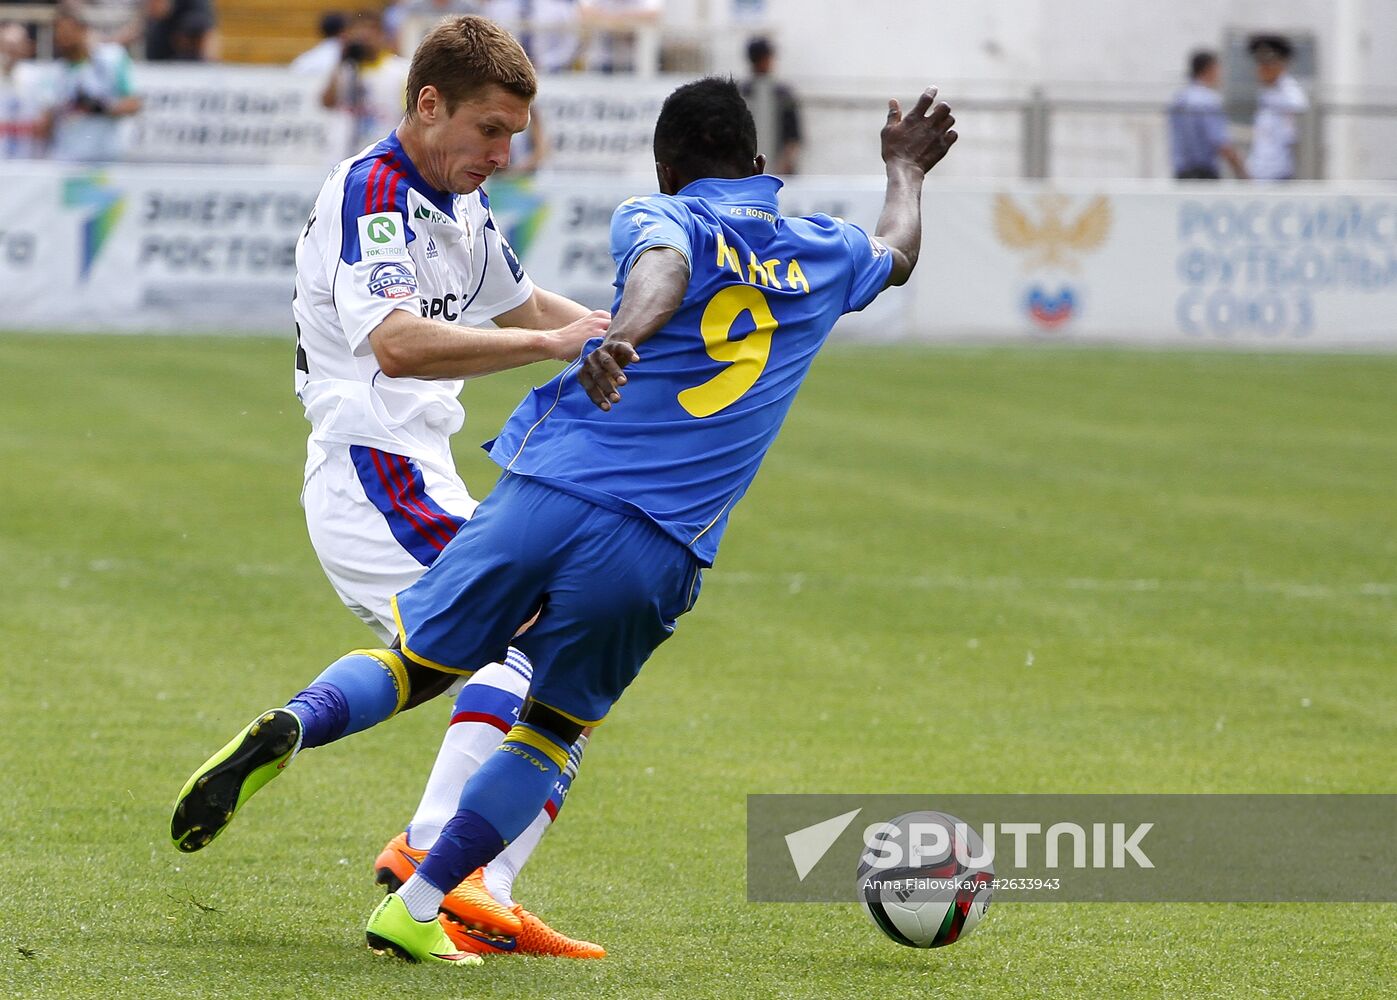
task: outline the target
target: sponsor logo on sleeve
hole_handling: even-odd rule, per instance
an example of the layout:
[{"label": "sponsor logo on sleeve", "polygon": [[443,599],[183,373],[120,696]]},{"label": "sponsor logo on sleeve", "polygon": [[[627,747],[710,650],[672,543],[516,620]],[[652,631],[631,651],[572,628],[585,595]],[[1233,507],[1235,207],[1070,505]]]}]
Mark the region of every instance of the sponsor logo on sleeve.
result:
[{"label": "sponsor logo on sleeve", "polygon": [[661,228],[662,223],[658,221],[652,221],[653,217],[649,213],[643,212],[637,212],[633,218],[634,225],[640,231],[637,239],[642,241],[648,238]]},{"label": "sponsor logo on sleeve", "polygon": [[404,221],[400,212],[386,212],[358,217],[358,229],[361,257],[364,261],[383,260],[400,260],[408,258]]},{"label": "sponsor logo on sleeve", "polygon": [[368,288],[371,294],[386,299],[400,299],[407,298],[417,293],[418,287],[416,279],[410,268],[400,263],[390,262],[377,265],[370,274]]},{"label": "sponsor logo on sleeve", "polygon": [[524,270],[519,259],[508,240],[501,233],[500,240],[501,248],[514,279],[518,283],[524,279]]},{"label": "sponsor logo on sleeve", "polygon": [[875,259],[880,258],[889,252],[887,246],[876,238],[870,237],[869,241],[872,250],[872,254]]}]

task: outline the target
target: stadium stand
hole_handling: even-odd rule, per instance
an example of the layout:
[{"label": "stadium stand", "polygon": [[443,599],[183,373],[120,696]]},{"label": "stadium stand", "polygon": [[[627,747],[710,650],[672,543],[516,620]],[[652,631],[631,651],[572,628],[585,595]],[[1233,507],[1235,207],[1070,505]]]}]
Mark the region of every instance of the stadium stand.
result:
[{"label": "stadium stand", "polygon": [[327,12],[345,9],[346,5],[338,0],[225,0],[220,6],[220,19],[223,38],[223,59],[228,62],[255,64],[286,64],[301,52],[320,41],[317,26],[322,15]]}]

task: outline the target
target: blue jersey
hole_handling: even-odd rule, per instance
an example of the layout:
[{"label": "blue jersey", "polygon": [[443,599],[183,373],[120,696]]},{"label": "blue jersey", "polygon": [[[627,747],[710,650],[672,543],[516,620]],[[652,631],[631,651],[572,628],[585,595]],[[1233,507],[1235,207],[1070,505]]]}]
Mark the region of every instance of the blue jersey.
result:
[{"label": "blue jersey", "polygon": [[577,380],[580,361],[523,400],[489,448],[491,457],[510,473],[529,476],[607,508],[646,517],[690,550],[703,565],[711,565],[732,508],[748,488],[818,350],[841,314],[865,308],[886,285],[893,263],[888,250],[858,227],[827,216],[784,218],[778,212],[779,179],[757,176],[738,180],[708,179],[691,184],[675,196],[656,195],[628,200],[613,215],[610,246],[617,265],[618,297],[633,263],[648,249],[667,246],[683,254],[690,264],[690,281],[679,310],[663,328],[636,348],[641,360],[628,368],[621,402],[605,412],[591,402]]}]

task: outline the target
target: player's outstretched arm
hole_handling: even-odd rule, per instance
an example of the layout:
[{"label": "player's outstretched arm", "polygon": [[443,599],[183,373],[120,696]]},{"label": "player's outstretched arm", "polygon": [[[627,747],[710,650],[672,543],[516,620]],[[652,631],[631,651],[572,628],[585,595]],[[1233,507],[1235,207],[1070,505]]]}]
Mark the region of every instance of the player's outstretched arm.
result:
[{"label": "player's outstretched arm", "polygon": [[543,330],[560,328],[590,315],[592,310],[566,297],[536,286],[531,295],[523,304],[491,318],[498,327],[513,327],[531,330]]},{"label": "player's outstretched arm", "polygon": [[625,279],[621,301],[605,341],[585,358],[578,375],[579,381],[591,400],[605,412],[621,399],[619,387],[625,384],[627,378],[621,369],[640,360],[636,347],[652,336],[666,324],[681,305],[690,277],[688,261],[682,253],[669,247],[657,246],[643,252],[635,261]]},{"label": "player's outstretched arm", "polygon": [[881,133],[882,154],[888,178],[884,204],[875,235],[892,252],[893,264],[889,285],[904,285],[916,265],[921,245],[921,193],[926,172],[942,159],[958,137],[952,127],[955,121],[948,104],[936,102],[937,88],[926,88],[905,118],[896,99],[890,101],[887,121]]},{"label": "player's outstretched arm", "polygon": [[397,308],[369,334],[369,343],[385,376],[430,379],[466,378],[502,371],[543,360],[570,360],[576,357],[587,340],[606,334],[611,318],[606,311],[593,311],[559,328],[542,330],[472,328],[429,319]]}]

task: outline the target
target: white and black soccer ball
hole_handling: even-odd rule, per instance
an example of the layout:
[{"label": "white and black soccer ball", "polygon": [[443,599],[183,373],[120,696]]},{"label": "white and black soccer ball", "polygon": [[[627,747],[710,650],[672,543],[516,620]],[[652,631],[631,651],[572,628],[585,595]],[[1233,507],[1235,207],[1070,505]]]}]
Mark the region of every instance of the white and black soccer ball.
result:
[{"label": "white and black soccer ball", "polygon": [[978,833],[960,820],[941,812],[925,811],[905,814],[892,819],[875,835],[860,858],[857,892],[861,905],[875,925],[891,940],[908,947],[935,948],[951,944],[969,935],[982,920],[990,904],[994,871]]}]

